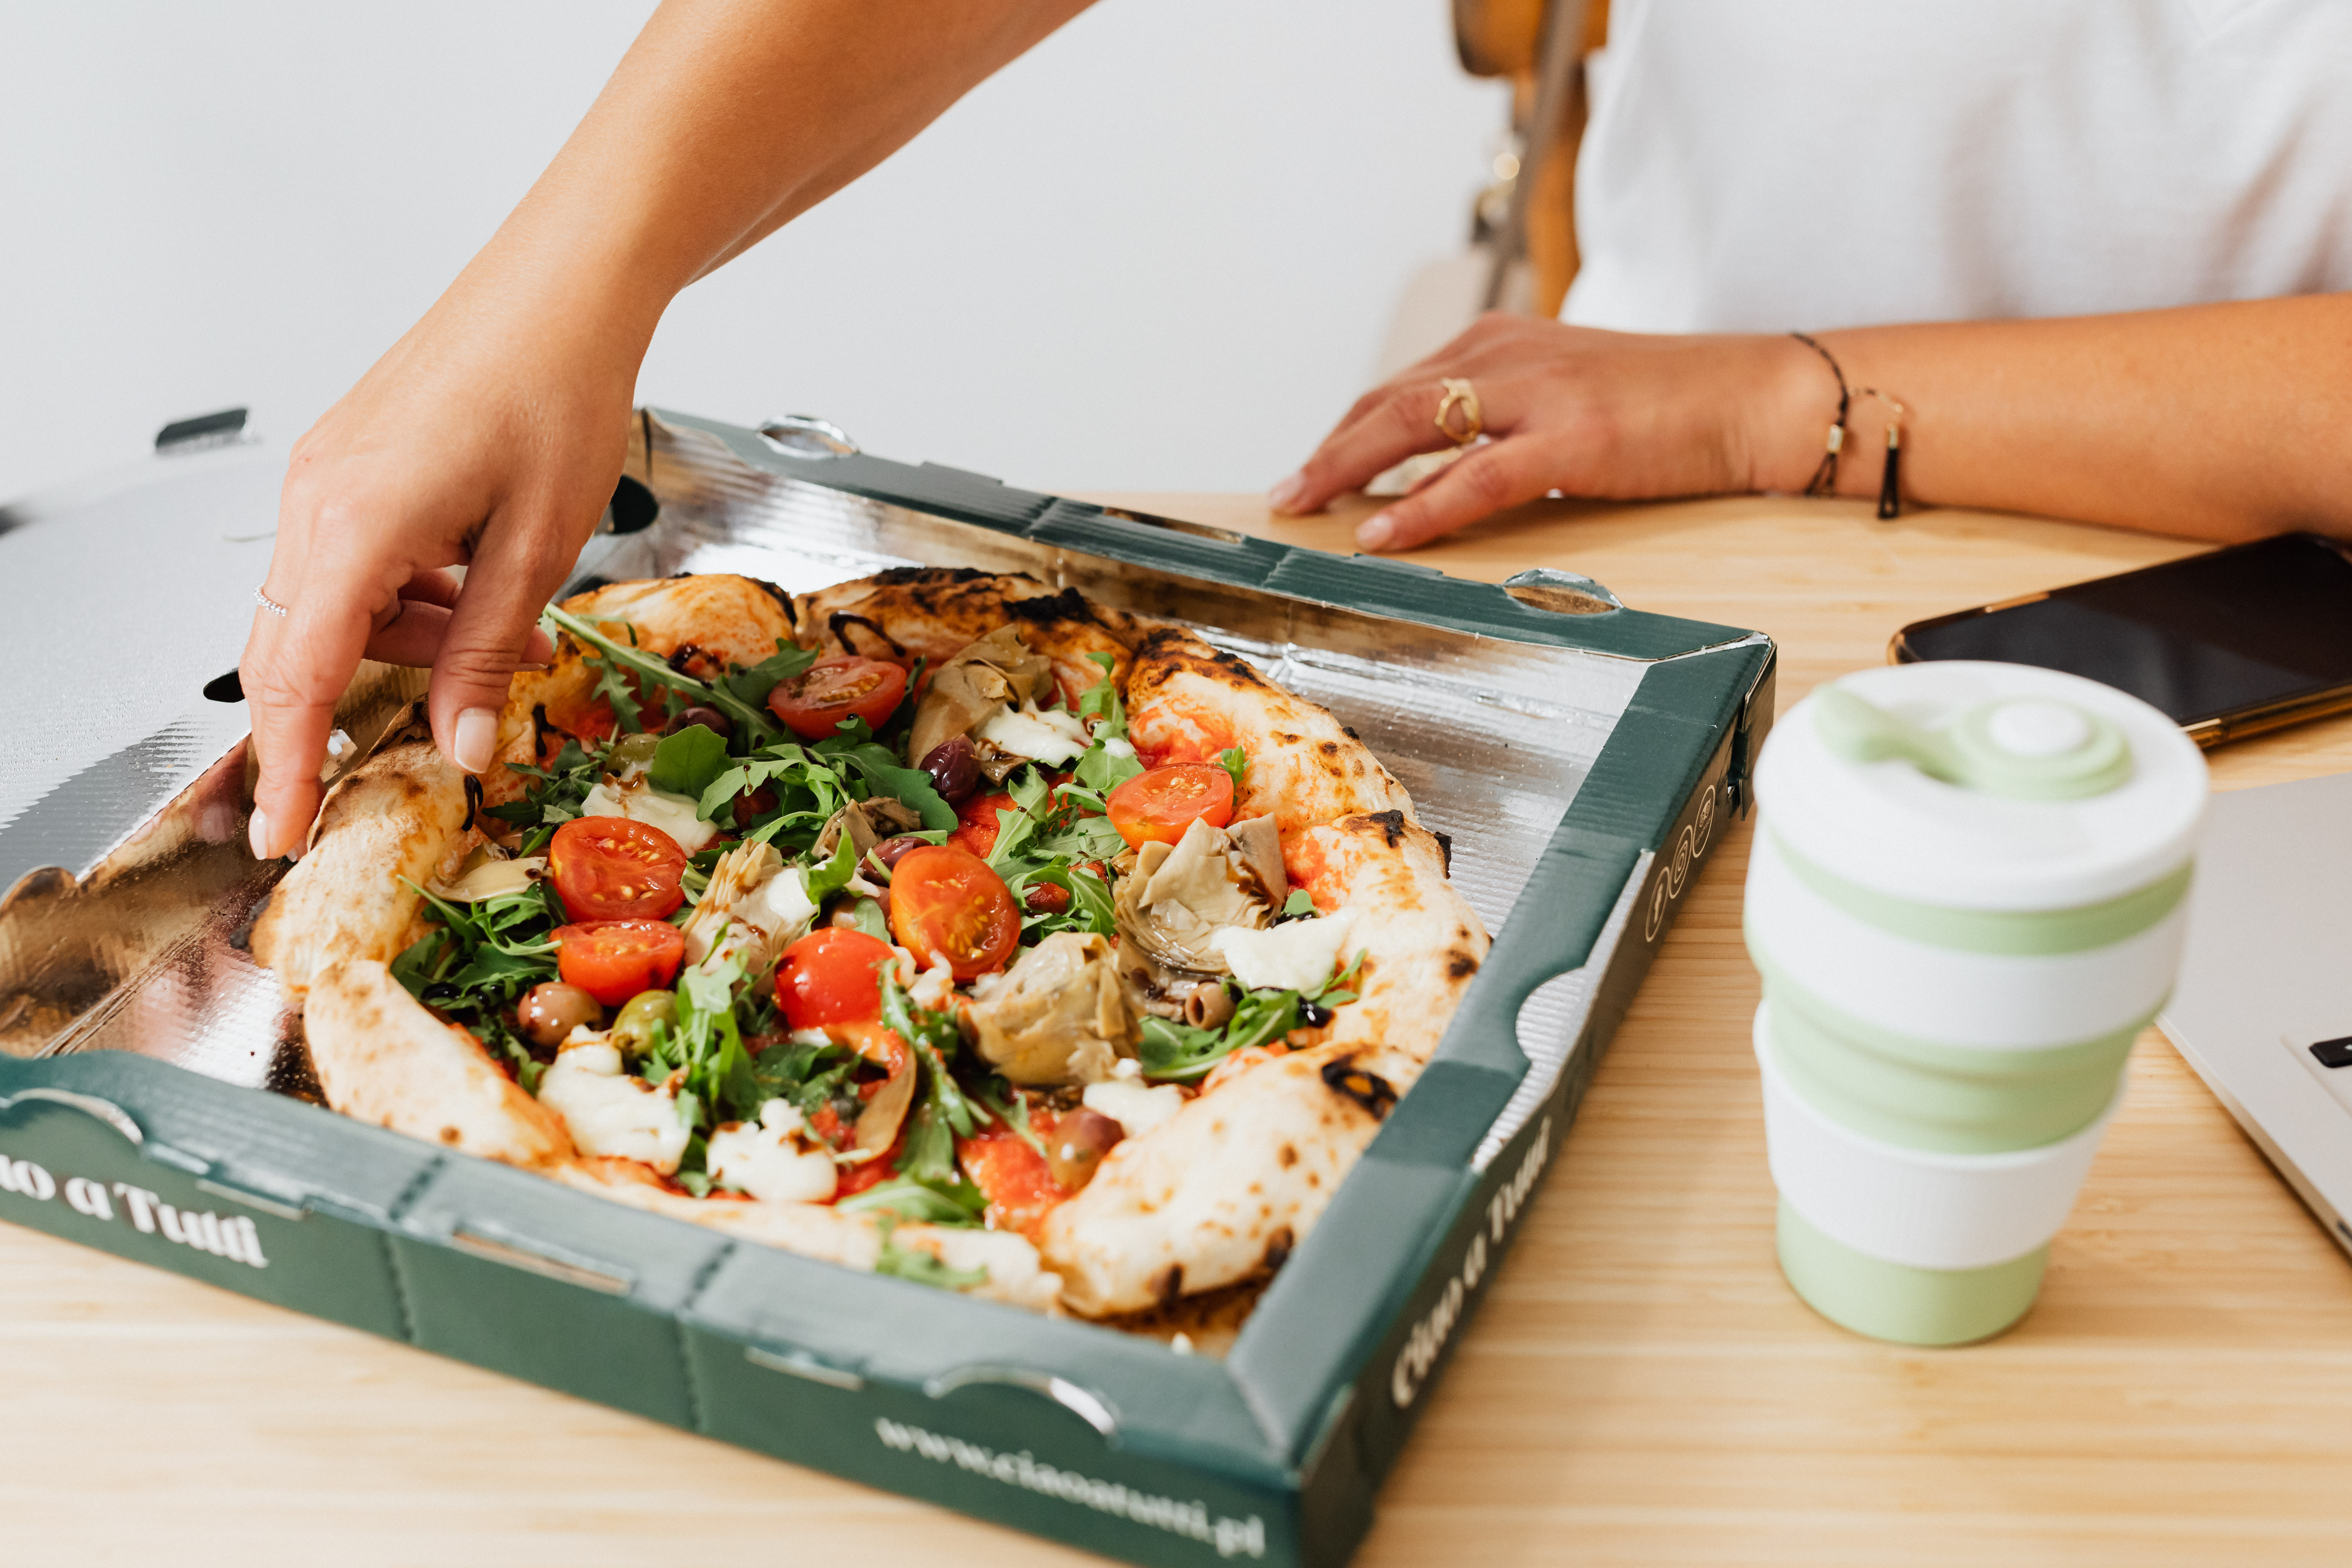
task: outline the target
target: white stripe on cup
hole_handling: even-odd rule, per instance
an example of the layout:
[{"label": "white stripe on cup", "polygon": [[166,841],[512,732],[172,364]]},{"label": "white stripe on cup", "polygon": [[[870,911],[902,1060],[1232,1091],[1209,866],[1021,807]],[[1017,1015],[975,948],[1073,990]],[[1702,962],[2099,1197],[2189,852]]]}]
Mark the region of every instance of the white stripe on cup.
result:
[{"label": "white stripe on cup", "polygon": [[2104,948],[2050,955],[1987,954],[1936,946],[1873,927],[1823,899],[1790,870],[1769,831],[1755,834],[1745,896],[1749,942],[1795,983],[1829,1005],[1869,1025],[1914,1038],[1964,1047],[2031,1048],[2076,1043],[2137,1025],[2159,1008],[2177,972],[2189,900],[2147,931]]}]

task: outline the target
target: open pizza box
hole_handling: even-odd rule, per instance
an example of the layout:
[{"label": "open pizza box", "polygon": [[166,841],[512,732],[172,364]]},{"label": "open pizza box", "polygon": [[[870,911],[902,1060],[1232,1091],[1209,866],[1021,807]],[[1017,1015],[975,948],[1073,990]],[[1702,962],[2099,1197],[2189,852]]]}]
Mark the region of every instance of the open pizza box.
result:
[{"label": "open pizza box", "polygon": [[[247,855],[243,706],[198,695],[235,661],[274,514],[276,455],[235,449],[158,458],[142,470],[0,511],[0,570],[41,619],[9,633],[18,668],[87,647],[88,617],[163,627],[96,697],[91,725],[0,770],[0,1217],[787,1459],[1141,1563],[1341,1563],[1369,1527],[1374,1497],[1575,1113],[1585,1083],[1727,816],[1746,808],[1748,767],[1772,715],[1773,647],[1759,635],[1622,608],[1597,584],[1543,572],[1489,587],[1397,561],[1340,557],[1019,490],[964,471],[874,459],[815,420],[750,429],[653,410],[639,419],[622,495],[581,560],[583,579],[740,571],[798,593],[905,563],[1020,570],[1125,608],[1181,619],[1353,726],[1412,794],[1423,824],[1452,837],[1453,876],[1496,938],[1434,1059],[1228,1343],[1186,1353],[1161,1340],[855,1272],[714,1234],[339,1117],[317,1103],[296,1017],[243,947],[256,909],[285,868]],[[416,673],[370,667],[346,697],[334,768],[353,764],[420,692]],[[111,561],[102,598],[79,585],[92,557]]]}]

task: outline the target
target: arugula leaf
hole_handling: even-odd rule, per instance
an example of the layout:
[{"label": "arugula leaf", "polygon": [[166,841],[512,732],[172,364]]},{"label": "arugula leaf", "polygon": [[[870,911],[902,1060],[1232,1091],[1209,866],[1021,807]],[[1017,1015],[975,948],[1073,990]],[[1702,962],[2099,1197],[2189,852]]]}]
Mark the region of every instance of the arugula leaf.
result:
[{"label": "arugula leaf", "polygon": [[1108,652],[1088,653],[1086,658],[1102,669],[1104,676],[1079,697],[1076,711],[1080,719],[1097,721],[1093,731],[1096,739],[1126,739],[1129,734],[1128,723],[1121,697],[1112,678],[1116,666],[1116,657]]},{"label": "arugula leaf", "polygon": [[1289,894],[1280,912],[1280,918],[1284,920],[1296,920],[1314,917],[1318,913],[1312,897],[1304,889],[1294,889]]},{"label": "arugula leaf", "polygon": [[1237,747],[1220,752],[1217,761],[1229,773],[1237,795],[1243,787],[1249,763],[1246,752]]},{"label": "arugula leaf", "polygon": [[646,777],[651,787],[698,799],[728,765],[727,741],[705,725],[694,724],[664,736],[656,747]]},{"label": "arugula leaf", "polygon": [[986,1195],[966,1178],[948,1189],[901,1175],[889,1178],[863,1192],[839,1200],[835,1206],[845,1212],[888,1212],[903,1220],[961,1226],[976,1226],[986,1208]]},{"label": "arugula leaf", "polygon": [[914,1050],[923,1073],[923,1099],[910,1116],[898,1168],[903,1174],[935,1184],[957,1181],[953,1139],[971,1134],[990,1113],[966,1097],[948,1068],[948,1059],[961,1049],[961,1030],[954,1014],[919,1007],[885,965],[877,967],[881,985],[881,1020]]},{"label": "arugula leaf", "polygon": [[922,769],[901,766],[888,748],[869,740],[844,747],[838,739],[819,742],[814,749],[829,761],[838,761],[859,772],[872,794],[894,798],[919,813],[925,830],[951,831],[960,822],[956,810],[939,795],[931,776]]},{"label": "arugula leaf", "polygon": [[1145,771],[1129,745],[1115,754],[1105,740],[1098,738],[1080,759],[1073,772],[1076,782],[1099,795],[1106,795],[1121,784]]},{"label": "arugula leaf", "polygon": [[599,780],[604,770],[604,749],[587,751],[575,740],[568,738],[556,757],[543,769],[522,763],[509,763],[509,770],[534,781],[522,799],[483,809],[485,814],[517,826],[528,828],[556,825],[577,816],[588,793]]},{"label": "arugula leaf", "polygon": [[1150,1015],[1143,1020],[1138,1055],[1146,1078],[1177,1081],[1196,1081],[1234,1051],[1270,1043],[1297,1026],[1303,1000],[1296,991],[1257,991],[1244,997],[1226,1024],[1218,1029],[1204,1029]]},{"label": "arugula leaf", "polygon": [[1026,1102],[1006,1079],[996,1076],[976,1092],[976,1098],[992,1112],[998,1120],[1043,1158],[1047,1156],[1047,1150],[1031,1127]]},{"label": "arugula leaf", "polygon": [[[603,654],[607,666],[625,669],[657,687],[683,693],[690,700],[716,708],[734,721],[740,731],[755,742],[773,739],[782,731],[764,707],[747,700],[728,684],[712,685],[672,668],[666,660],[607,637],[593,623],[551,605],[542,612],[542,625],[552,634],[558,629],[568,633],[578,642]],[[616,699],[616,715],[622,710]],[[631,728],[639,727],[632,717]]]},{"label": "arugula leaf", "polygon": [[897,1215],[885,1210],[879,1226],[881,1245],[873,1270],[938,1289],[964,1290],[987,1282],[989,1276],[985,1268],[965,1270],[953,1269],[928,1252],[898,1247],[895,1239]]},{"label": "arugula leaf", "polygon": [[800,873],[807,897],[811,902],[822,906],[825,899],[847,885],[856,871],[856,853],[853,836],[845,828],[832,858],[823,864],[811,864],[801,868]]},{"label": "arugula leaf", "polygon": [[871,897],[859,897],[849,907],[850,918],[856,929],[887,943],[895,942],[881,904]]},{"label": "arugula leaf", "polygon": [[1007,792],[1013,802],[1013,810],[998,809],[999,833],[986,860],[988,865],[1002,873],[1020,858],[1042,827],[1052,790],[1041,771],[1031,764],[1013,774],[1007,781]]},{"label": "arugula leaf", "polygon": [[776,654],[748,668],[732,670],[719,684],[746,705],[763,710],[769,694],[777,684],[804,672],[816,660],[815,651],[795,647],[779,637]]}]

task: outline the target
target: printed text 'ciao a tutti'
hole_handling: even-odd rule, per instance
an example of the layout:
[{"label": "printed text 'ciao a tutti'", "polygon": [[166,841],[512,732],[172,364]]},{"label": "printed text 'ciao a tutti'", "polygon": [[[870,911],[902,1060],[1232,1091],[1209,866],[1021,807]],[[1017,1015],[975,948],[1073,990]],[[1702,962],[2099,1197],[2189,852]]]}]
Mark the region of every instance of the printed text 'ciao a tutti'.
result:
[{"label": "printed text 'ciao a tutti'", "polygon": [[141,1234],[159,1234],[168,1241],[257,1268],[268,1268],[256,1223],[250,1217],[183,1208],[163,1201],[157,1193],[121,1181],[107,1184],[72,1175],[60,1184],[47,1169],[35,1163],[0,1156],[0,1190],[44,1203],[61,1198],[76,1211],[97,1220],[119,1223],[126,1220]]}]

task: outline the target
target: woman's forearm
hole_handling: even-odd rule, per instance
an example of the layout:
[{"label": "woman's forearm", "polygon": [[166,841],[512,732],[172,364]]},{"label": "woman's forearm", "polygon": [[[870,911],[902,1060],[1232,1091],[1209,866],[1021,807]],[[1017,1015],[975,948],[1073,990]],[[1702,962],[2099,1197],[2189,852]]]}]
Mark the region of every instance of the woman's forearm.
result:
[{"label": "woman's forearm", "polygon": [[859,175],[921,130],[972,87],[1083,9],[1088,0],[970,0],[946,6],[930,0],[667,0],[646,26],[560,153],[461,279],[460,287],[497,295],[559,293],[567,306],[610,318],[620,331],[646,338],[672,295]]},{"label": "woman's forearm", "polygon": [[[1816,333],[1854,387],[1876,386],[1904,403],[1902,468],[1908,500],[2037,513],[2212,539],[2244,539],[2300,526],[2352,536],[2352,295],[2311,296],[2073,319],[1882,327]],[[1783,361],[1770,432],[1755,437],[1757,489],[1801,490],[1821,456],[1822,436],[1835,407],[1835,382],[1820,358],[1792,341]],[[1875,495],[1881,475],[1887,408],[1875,399],[1855,398],[1838,482],[1841,494]]]}]

